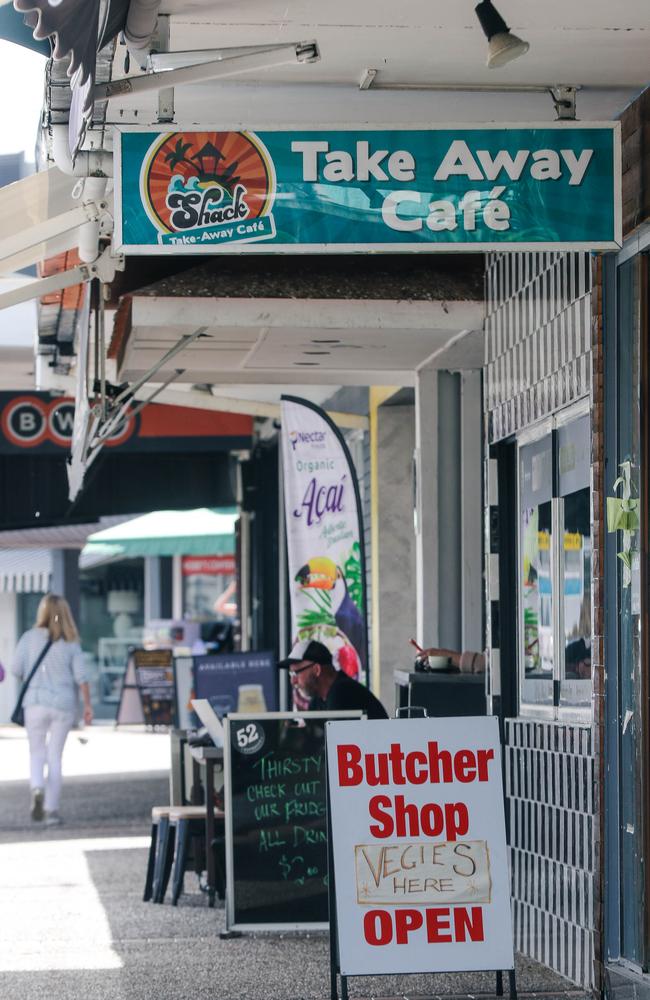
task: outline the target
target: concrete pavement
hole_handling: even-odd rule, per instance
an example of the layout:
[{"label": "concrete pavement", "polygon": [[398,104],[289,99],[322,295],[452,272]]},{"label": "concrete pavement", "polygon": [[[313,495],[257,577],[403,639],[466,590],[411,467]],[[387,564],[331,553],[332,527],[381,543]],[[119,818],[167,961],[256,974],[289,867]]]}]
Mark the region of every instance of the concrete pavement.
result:
[{"label": "concrete pavement", "polygon": [[[63,771],[77,772],[65,778],[62,809],[67,825],[58,829],[42,829],[29,822],[27,782],[21,777],[27,761],[23,734],[0,727],[0,999],[5,1000],[160,1000],[318,1000],[328,997],[328,943],[324,934],[257,934],[223,942],[218,935],[225,925],[223,909],[210,910],[191,873],[178,908],[142,903],[151,806],[168,801],[167,781],[168,739],[165,735],[121,732],[99,727],[88,730],[86,745],[71,736]],[[493,976],[466,974],[349,980],[351,997],[489,996],[494,990]],[[517,964],[519,993],[567,999],[584,996],[576,987],[533,963],[524,959]]]}]

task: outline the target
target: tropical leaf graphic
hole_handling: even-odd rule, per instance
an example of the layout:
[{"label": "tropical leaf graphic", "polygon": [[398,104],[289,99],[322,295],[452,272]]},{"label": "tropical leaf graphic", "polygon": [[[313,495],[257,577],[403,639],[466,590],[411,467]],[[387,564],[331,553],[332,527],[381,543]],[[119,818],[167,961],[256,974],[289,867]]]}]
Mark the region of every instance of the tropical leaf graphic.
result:
[{"label": "tropical leaf graphic", "polygon": [[336,627],[336,624],[332,610],[332,602],[331,595],[326,591],[315,590],[317,591],[302,590],[302,593],[312,601],[314,607],[306,609],[298,616],[298,629],[320,626]]},{"label": "tropical leaf graphic", "polygon": [[355,542],[352,547],[350,554],[344,565],[344,575],[350,597],[358,609],[363,613],[364,605],[364,592],[361,565],[361,551],[359,542]]}]

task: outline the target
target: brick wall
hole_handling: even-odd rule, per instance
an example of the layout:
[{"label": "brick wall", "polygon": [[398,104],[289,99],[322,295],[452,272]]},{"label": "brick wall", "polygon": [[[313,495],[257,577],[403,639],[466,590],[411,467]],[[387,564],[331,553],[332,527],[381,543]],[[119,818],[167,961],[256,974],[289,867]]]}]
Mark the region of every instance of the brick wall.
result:
[{"label": "brick wall", "polygon": [[630,235],[636,228],[650,217],[650,87],[625,110],[621,117],[622,141],[622,170],[623,232],[624,236]]}]

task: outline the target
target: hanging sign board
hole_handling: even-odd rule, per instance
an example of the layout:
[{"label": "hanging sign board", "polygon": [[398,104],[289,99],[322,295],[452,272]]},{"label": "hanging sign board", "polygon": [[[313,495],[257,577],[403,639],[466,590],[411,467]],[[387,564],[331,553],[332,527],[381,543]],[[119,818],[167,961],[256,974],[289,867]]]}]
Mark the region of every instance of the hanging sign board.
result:
[{"label": "hanging sign board", "polygon": [[391,720],[356,724],[327,723],[327,753],[339,964],[342,975],[514,969],[514,963],[498,723],[495,717]]},{"label": "hanging sign board", "polygon": [[175,132],[133,128],[116,129],[116,200],[115,245],[123,253],[203,254],[398,251],[612,249],[621,245],[620,125],[571,122],[524,127],[495,124],[384,129],[368,128],[229,131],[219,128]]},{"label": "hanging sign board", "polygon": [[361,506],[356,473],[345,440],[325,412],[310,401],[283,395],[281,402],[283,477],[292,625],[292,644],[300,639],[314,639],[325,643],[332,652],[335,665],[355,679],[367,682],[367,638],[365,568]]}]

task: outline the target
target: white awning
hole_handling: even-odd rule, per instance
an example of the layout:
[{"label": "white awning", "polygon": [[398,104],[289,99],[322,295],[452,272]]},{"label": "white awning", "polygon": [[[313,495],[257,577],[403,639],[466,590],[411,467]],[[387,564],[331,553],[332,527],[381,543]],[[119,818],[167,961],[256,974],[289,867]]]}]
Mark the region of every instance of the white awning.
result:
[{"label": "white awning", "polygon": [[65,174],[55,166],[0,188],[0,232],[4,235],[0,242],[0,273],[5,274],[20,270],[42,260],[75,247],[78,243],[77,232],[79,226],[88,221],[88,215],[80,200],[72,197],[73,190],[79,183],[79,179]]},{"label": "white awning", "polygon": [[45,593],[50,590],[52,577],[52,552],[47,549],[35,549],[8,549],[0,550],[0,592],[33,593]]}]

